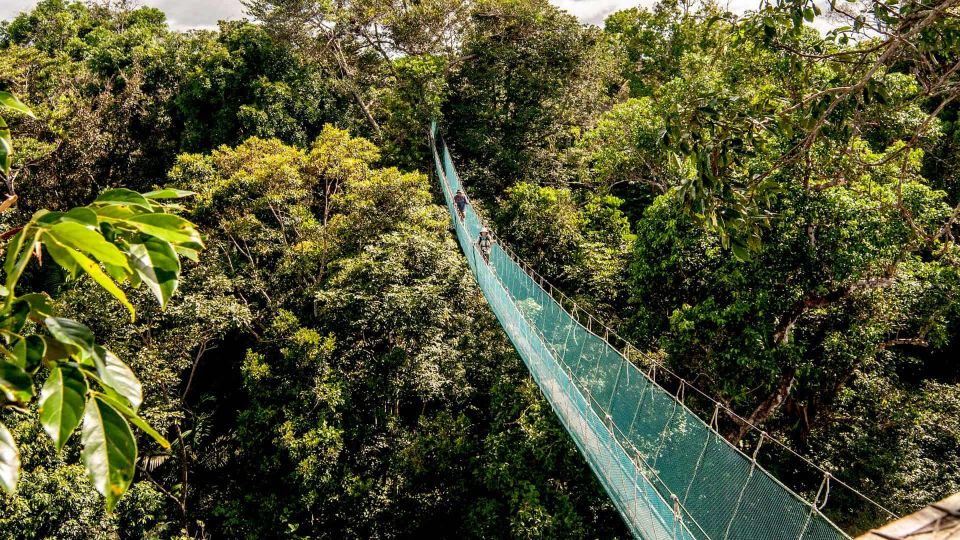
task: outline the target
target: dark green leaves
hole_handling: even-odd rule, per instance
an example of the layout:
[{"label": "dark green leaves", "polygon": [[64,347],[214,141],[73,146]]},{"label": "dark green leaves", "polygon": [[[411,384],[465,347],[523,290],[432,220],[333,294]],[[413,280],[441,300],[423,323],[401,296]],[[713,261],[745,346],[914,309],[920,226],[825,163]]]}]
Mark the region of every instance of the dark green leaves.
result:
[{"label": "dark green leaves", "polygon": [[121,495],[126,491],[133,479],[137,454],[136,442],[129,426],[120,413],[98,395],[87,402],[84,414],[81,436],[83,445],[82,458],[88,474],[97,490],[106,498],[107,511],[112,511]]},{"label": "dark green leaves", "polygon": [[45,431],[49,434],[58,450],[62,449],[63,445],[79,424],[83,414],[88,386],[85,378],[78,368],[68,365],[64,365],[53,369],[41,392],[40,399],[40,419]]},{"label": "dark green leaves", "polygon": [[19,454],[17,448],[11,434],[4,425],[0,422],[0,486],[6,493],[14,493],[19,476],[20,463]]}]

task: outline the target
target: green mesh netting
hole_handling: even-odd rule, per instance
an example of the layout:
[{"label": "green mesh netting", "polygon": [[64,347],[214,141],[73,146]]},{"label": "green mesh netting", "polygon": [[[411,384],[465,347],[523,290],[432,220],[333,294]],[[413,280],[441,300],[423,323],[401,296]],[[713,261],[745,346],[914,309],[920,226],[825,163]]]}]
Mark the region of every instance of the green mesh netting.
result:
[{"label": "green mesh netting", "polygon": [[635,536],[646,539],[832,539],[849,538],[815,508],[788,489],[735,448],[614,348],[575,319],[501,248],[494,244],[489,265],[484,262],[476,244],[482,223],[469,205],[463,222],[457,219],[451,196],[462,187],[445,143],[437,143],[437,126],[432,125],[431,136],[435,164],[460,245],[486,299],[542,391]]}]

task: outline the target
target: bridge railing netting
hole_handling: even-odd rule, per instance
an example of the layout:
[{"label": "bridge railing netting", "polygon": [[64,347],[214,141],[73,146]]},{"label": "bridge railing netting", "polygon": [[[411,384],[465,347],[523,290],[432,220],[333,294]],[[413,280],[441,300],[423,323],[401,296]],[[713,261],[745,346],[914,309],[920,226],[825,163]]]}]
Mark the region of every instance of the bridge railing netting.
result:
[{"label": "bridge railing netting", "polygon": [[727,441],[619,351],[572,316],[502,247],[494,243],[489,264],[485,263],[476,245],[482,222],[469,204],[463,220],[457,218],[452,197],[462,187],[448,149],[433,126],[430,137],[437,172],[461,247],[485,297],[559,419],[577,445],[635,536],[646,539],[828,539],[849,538],[812,505],[794,493]]}]

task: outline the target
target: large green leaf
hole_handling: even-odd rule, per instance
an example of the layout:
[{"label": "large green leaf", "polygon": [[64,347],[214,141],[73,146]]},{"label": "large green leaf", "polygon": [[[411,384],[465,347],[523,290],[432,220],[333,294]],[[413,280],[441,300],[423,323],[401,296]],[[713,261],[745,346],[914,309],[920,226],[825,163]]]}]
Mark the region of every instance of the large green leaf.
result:
[{"label": "large green leaf", "polygon": [[34,244],[40,235],[40,231],[30,228],[26,228],[13,236],[7,248],[7,254],[5,262],[6,280],[6,288],[11,291],[15,290],[15,286],[31,257]]},{"label": "large green leaf", "polygon": [[149,199],[175,199],[187,197],[195,195],[195,192],[170,188],[161,189],[145,193],[142,195]]},{"label": "large green leaf", "polygon": [[186,243],[193,243],[202,245],[202,241],[198,232],[192,223],[181,217],[171,214],[163,214],[156,213],[136,215],[126,220],[127,224],[136,228],[144,233],[167,241],[175,244]]},{"label": "large green leaf", "polygon": [[40,420],[45,430],[54,442],[58,450],[62,449],[64,444],[80,423],[83,414],[88,386],[86,379],[78,368],[69,365],[63,365],[53,369],[41,391],[39,403],[40,411]]},{"label": "large green leaf", "polygon": [[170,442],[165,438],[144,420],[137,415],[137,413],[119,400],[111,396],[103,394],[97,394],[99,398],[107,402],[125,417],[130,422],[143,431],[166,449],[170,449]]},{"label": "large green leaf", "polygon": [[70,210],[60,216],[60,219],[64,221],[70,221],[96,228],[98,225],[97,214],[89,208],[85,207],[78,207]]},{"label": "large green leaf", "polygon": [[10,311],[0,319],[0,329],[15,333],[17,333],[23,328],[31,309],[30,303],[19,299],[10,307]]},{"label": "large green leaf", "polygon": [[98,374],[102,382],[119,395],[126,399],[135,411],[142,402],[142,386],[138,379],[128,366],[110,351],[98,345],[95,349],[94,359]]},{"label": "large green leaf", "polygon": [[35,117],[30,108],[23,103],[15,96],[9,92],[5,91],[0,91],[0,108],[5,108],[15,110],[25,114],[31,117]]},{"label": "large green leaf", "polygon": [[127,205],[141,206],[148,210],[152,209],[151,203],[141,194],[125,188],[118,188],[105,191],[97,197],[96,202],[108,202],[116,204]]},{"label": "large green leaf", "polygon": [[[47,236],[46,247],[57,246],[63,248],[62,252],[59,256],[67,255],[75,261],[77,266],[83,270],[87,274],[105,290],[115,297],[129,312],[131,316],[131,320],[135,320],[135,309],[128,299],[126,295],[113,280],[110,276],[105,273],[96,262],[76,250],[61,244],[51,237]],[[123,264],[129,267],[125,259]],[[59,262],[58,256],[53,257]],[[49,251],[53,255],[53,251]]]},{"label": "large green leaf", "polygon": [[10,494],[14,493],[19,478],[20,464],[19,453],[12,435],[4,425],[0,422],[0,487],[6,492]]},{"label": "large green leaf", "polygon": [[100,232],[76,221],[64,221],[51,226],[47,231],[45,238],[51,237],[60,244],[90,255],[103,263],[120,267],[130,271],[128,263],[122,251],[103,237]]},{"label": "large green leaf", "polygon": [[55,317],[49,317],[43,321],[47,328],[56,340],[62,343],[72,345],[84,352],[87,356],[92,356],[94,352],[95,339],[91,330],[83,324],[71,319]]},{"label": "large green leaf", "polygon": [[96,488],[106,499],[107,510],[112,511],[118,500],[128,488],[134,476],[137,453],[136,442],[129,425],[120,413],[100,397],[94,397],[87,402],[84,413],[81,437],[83,445],[82,458],[88,473]]},{"label": "large green leaf", "polygon": [[7,401],[24,404],[28,402],[35,394],[35,390],[32,378],[22,367],[6,360],[0,359],[0,389]]},{"label": "large green leaf", "polygon": [[29,318],[35,322],[41,322],[48,317],[52,316],[54,312],[53,306],[51,304],[51,298],[45,293],[28,293],[19,297],[18,300],[27,302],[30,308]]},{"label": "large green leaf", "polygon": [[44,243],[44,247],[52,259],[65,270],[67,271],[71,278],[76,278],[80,270],[80,266],[70,253],[71,248],[68,248],[57,242],[52,241]]},{"label": "large green leaf", "polygon": [[129,251],[131,265],[160,303],[161,307],[165,307],[169,299],[177,289],[180,264],[176,253],[170,243],[156,238],[151,238],[142,243],[129,245]]},{"label": "large green leaf", "polygon": [[27,336],[24,340],[26,347],[26,353],[25,370],[33,374],[41,367],[42,360],[46,353],[46,343],[42,337],[36,334]]}]

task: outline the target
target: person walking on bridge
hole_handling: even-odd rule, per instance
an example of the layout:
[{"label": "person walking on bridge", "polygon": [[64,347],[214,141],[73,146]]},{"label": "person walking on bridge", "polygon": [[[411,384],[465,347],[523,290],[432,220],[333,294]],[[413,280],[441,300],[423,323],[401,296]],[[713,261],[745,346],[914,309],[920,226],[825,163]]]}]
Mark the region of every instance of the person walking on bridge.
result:
[{"label": "person walking on bridge", "polygon": [[463,221],[465,216],[465,209],[468,201],[466,196],[462,190],[458,189],[454,197],[455,206],[460,220]]},{"label": "person walking on bridge", "polygon": [[486,264],[489,264],[490,255],[494,241],[492,235],[487,227],[483,227],[480,231],[477,243],[482,256]]}]

